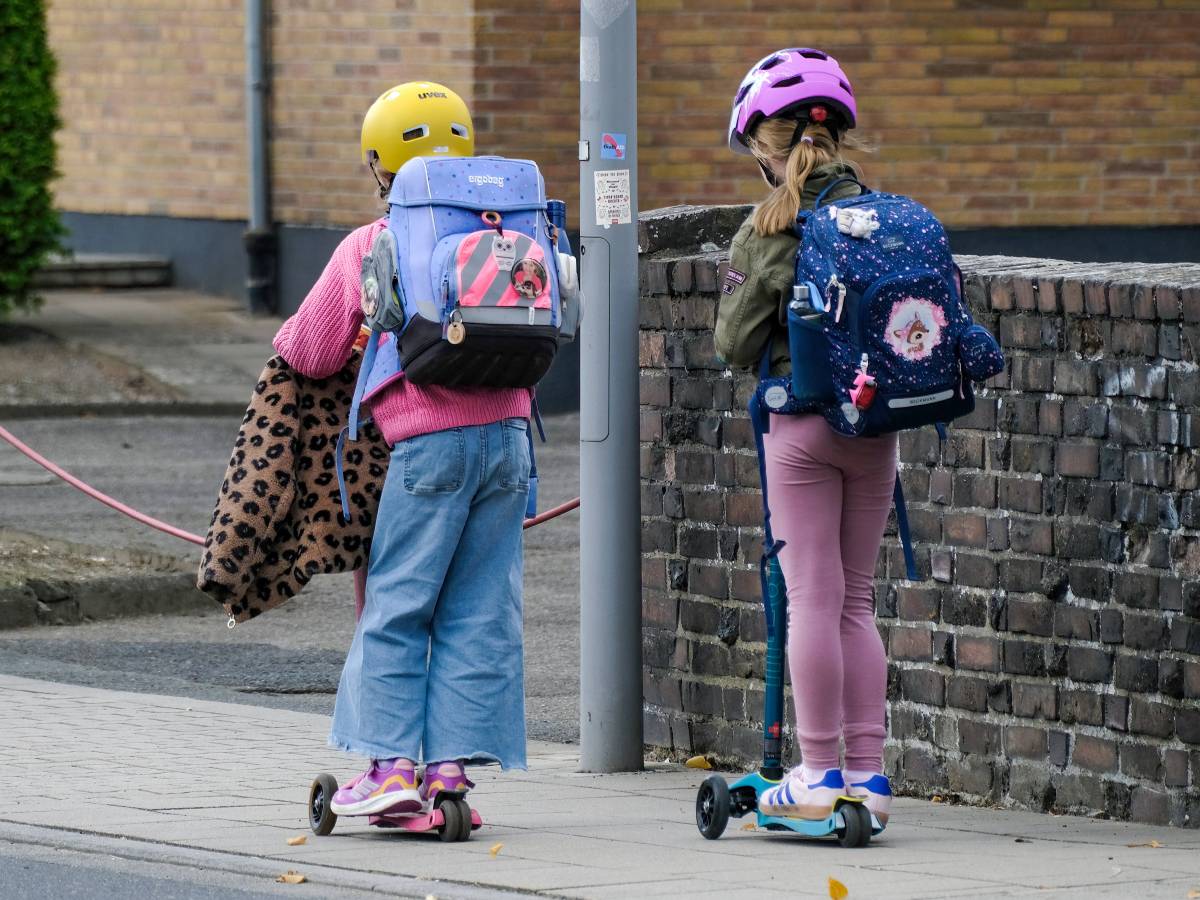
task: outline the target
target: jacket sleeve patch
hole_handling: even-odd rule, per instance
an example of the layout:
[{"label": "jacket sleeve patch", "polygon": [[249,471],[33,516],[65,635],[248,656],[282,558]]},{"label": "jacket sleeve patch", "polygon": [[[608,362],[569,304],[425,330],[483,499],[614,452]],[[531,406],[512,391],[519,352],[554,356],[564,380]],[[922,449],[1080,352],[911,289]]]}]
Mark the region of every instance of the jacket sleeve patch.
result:
[{"label": "jacket sleeve patch", "polygon": [[722,290],[724,294],[729,295],[733,293],[736,288],[744,283],[746,279],[746,274],[730,267],[727,271]]}]

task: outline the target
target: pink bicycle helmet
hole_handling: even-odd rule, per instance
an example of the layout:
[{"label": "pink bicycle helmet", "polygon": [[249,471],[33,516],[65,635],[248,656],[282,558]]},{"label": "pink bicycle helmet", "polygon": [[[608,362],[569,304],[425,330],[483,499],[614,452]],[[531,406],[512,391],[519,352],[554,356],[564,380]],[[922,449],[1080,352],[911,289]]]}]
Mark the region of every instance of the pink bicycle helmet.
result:
[{"label": "pink bicycle helmet", "polygon": [[836,59],[819,50],[806,48],[790,48],[773,52],[753,66],[743,80],[735,97],[728,132],[728,144],[733,151],[743,154],[750,154],[747,138],[761,119],[794,114],[797,119],[807,118],[807,107],[825,104],[838,120],[837,124],[846,129],[856,127],[856,104],[851,84]]}]

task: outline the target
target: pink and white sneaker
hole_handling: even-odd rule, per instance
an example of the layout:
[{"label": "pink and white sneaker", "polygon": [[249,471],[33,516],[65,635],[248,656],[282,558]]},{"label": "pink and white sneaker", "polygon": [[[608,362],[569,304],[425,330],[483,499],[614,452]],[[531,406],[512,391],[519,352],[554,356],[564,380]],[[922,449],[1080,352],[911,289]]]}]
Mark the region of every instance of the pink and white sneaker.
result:
[{"label": "pink and white sneaker", "polygon": [[789,771],[778,785],[763,792],[758,801],[759,810],[767,815],[816,820],[824,819],[831,815],[838,797],[844,795],[845,787],[841,771],[837,769],[831,769],[821,773],[810,773],[801,765]]},{"label": "pink and white sneaker", "polygon": [[438,794],[444,791],[451,792],[465,793],[476,785],[466,777],[463,765],[457,761],[430,762],[425,768],[420,786],[420,798],[432,806]]},{"label": "pink and white sneaker", "polygon": [[847,792],[849,796],[863,799],[868,810],[875,818],[881,827],[886,827],[889,817],[892,794],[888,777],[879,773],[856,773],[846,772]]},{"label": "pink and white sneaker", "polygon": [[418,789],[414,763],[410,760],[402,759],[374,760],[369,768],[337,791],[331,800],[330,808],[335,814],[348,816],[387,813],[404,813],[419,812],[422,808],[422,799]]}]

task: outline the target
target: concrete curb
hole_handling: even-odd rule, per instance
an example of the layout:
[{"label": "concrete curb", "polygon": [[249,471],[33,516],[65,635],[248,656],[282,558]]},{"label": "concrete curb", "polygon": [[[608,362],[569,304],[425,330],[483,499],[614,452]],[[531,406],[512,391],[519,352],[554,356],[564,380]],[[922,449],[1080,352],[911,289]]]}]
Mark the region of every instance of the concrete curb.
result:
[{"label": "concrete curb", "polygon": [[255,854],[206,850],[177,842],[153,841],[84,828],[71,829],[40,826],[0,819],[0,839],[17,844],[71,851],[132,861],[162,864],[184,868],[196,868],[241,875],[270,882],[284,870],[299,868],[313,888],[342,888],[374,893],[384,896],[418,898],[436,897],[440,900],[496,900],[537,896],[549,900],[563,895],[546,892],[487,886],[482,884],[408,876],[309,861],[300,862],[283,856],[274,858]]},{"label": "concrete curb", "polygon": [[115,574],[83,579],[74,578],[54,579],[31,577],[0,585],[0,630],[47,625],[70,625],[92,620],[155,614],[182,614],[214,610],[216,602],[195,588],[194,574],[180,573],[141,573]]}]

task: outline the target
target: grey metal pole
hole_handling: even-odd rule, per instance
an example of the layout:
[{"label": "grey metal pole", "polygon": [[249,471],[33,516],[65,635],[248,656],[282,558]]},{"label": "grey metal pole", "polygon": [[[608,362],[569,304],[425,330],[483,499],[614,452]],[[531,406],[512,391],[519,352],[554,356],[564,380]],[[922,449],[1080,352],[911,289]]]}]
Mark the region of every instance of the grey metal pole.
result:
[{"label": "grey metal pole", "polygon": [[243,236],[248,255],[247,302],[251,312],[274,311],[275,253],[275,238],[271,209],[267,111],[269,84],[267,72],[266,35],[266,7],[268,0],[245,0],[246,97],[249,174],[249,205],[247,229]]},{"label": "grey metal pole", "polygon": [[580,232],[583,257],[581,280],[587,303],[581,334],[581,419],[580,423],[581,545],[581,770],[592,772],[637,771],[643,766],[638,413],[638,320],[636,60],[636,3],[631,0],[582,0],[580,60]]}]

